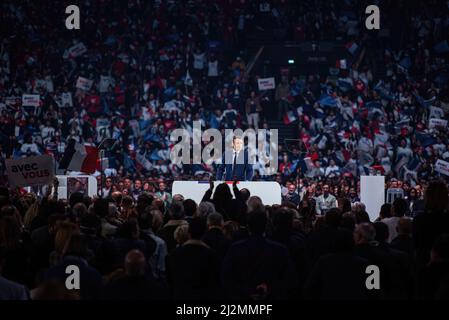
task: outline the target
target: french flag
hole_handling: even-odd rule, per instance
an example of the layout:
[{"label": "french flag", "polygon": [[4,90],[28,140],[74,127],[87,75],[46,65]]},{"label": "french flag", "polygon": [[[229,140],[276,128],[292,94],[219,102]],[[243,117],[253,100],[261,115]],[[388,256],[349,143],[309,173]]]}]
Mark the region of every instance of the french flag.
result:
[{"label": "french flag", "polygon": [[287,125],[297,120],[298,119],[294,113],[293,111],[289,111],[284,115],[283,120],[286,125]]},{"label": "french flag", "polygon": [[70,139],[67,147],[64,153],[59,165],[59,169],[82,172],[87,173],[93,173],[96,171],[98,163],[98,148],[92,145],[88,144],[81,144],[77,142],[73,139]]},{"label": "french flag", "polygon": [[359,47],[355,42],[351,41],[352,42],[347,43],[345,46],[347,50],[352,54],[350,55],[355,55],[355,54],[357,51]]}]

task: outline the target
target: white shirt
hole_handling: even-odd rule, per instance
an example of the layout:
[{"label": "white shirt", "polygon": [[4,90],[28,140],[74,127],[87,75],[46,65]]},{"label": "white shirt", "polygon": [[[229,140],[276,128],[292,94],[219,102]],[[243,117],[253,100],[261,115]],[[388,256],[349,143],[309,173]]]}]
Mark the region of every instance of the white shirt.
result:
[{"label": "white shirt", "polygon": [[217,77],[218,75],[218,60],[214,60],[216,61],[209,61],[208,64],[208,76],[211,77]]},{"label": "white shirt", "polygon": [[197,69],[202,70],[204,68],[205,60],[205,54],[203,53],[199,54],[194,54],[194,61],[193,65],[194,69]]},{"label": "white shirt", "polygon": [[390,218],[385,218],[380,221],[384,223],[388,226],[389,232],[389,236],[387,242],[390,243],[391,243],[391,241],[397,237],[397,232],[396,228],[399,220],[401,218],[397,217],[388,217]]}]

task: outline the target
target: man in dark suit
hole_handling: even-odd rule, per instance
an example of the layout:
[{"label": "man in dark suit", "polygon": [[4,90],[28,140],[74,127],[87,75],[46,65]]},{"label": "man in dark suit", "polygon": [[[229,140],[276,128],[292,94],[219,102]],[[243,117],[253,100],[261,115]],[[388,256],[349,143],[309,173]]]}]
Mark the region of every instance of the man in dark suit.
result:
[{"label": "man in dark suit", "polygon": [[234,243],[229,249],[222,265],[222,283],[226,289],[227,297],[234,299],[276,299],[289,298],[293,290],[297,285],[297,277],[293,263],[288,250],[284,245],[270,240],[265,237],[265,233],[267,221],[266,211],[262,210],[253,211],[248,214],[248,226],[250,237],[246,239]]},{"label": "man in dark suit", "polygon": [[221,214],[216,212],[208,215],[207,219],[207,223],[208,231],[203,235],[202,241],[206,243],[209,247],[215,251],[220,259],[221,261],[225,257],[226,253],[229,248],[231,244],[231,240],[227,238],[224,234],[222,230],[224,222]]},{"label": "man in dark suit", "polygon": [[220,181],[221,180],[229,181],[233,180],[244,181],[248,181],[252,180],[253,174],[253,165],[249,163],[249,158],[248,151],[243,148],[244,143],[242,138],[234,136],[233,141],[233,149],[225,151],[223,155],[222,162],[218,167],[216,176],[216,180]]},{"label": "man in dark suit", "polygon": [[108,300],[164,300],[169,299],[168,290],[164,284],[156,281],[151,273],[146,270],[147,265],[145,256],[140,250],[131,250],[126,256],[124,265],[125,273],[124,275],[113,280],[104,287],[102,298]]},{"label": "man in dark suit", "polygon": [[219,278],[220,261],[215,252],[201,240],[204,233],[205,225],[203,219],[195,218],[190,221],[188,230],[189,236],[189,240],[182,245],[173,250],[168,257],[167,264],[167,278],[173,290],[173,298],[176,300],[204,300],[219,299],[221,295]]}]

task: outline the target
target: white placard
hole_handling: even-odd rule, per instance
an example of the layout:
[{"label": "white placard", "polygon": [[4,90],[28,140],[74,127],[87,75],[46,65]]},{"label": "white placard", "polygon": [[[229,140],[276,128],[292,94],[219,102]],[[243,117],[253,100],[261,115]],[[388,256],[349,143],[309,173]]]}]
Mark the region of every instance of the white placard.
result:
[{"label": "white placard", "polygon": [[87,52],[87,49],[85,45],[81,42],[71,47],[65,51],[63,57],[65,59],[70,58],[75,58]]},{"label": "white placard", "polygon": [[76,192],[81,192],[90,197],[96,196],[98,191],[97,186],[97,180],[94,176],[86,175],[58,175],[55,177],[59,180],[58,193],[58,199],[68,199],[71,193]]},{"label": "white placard", "polygon": [[61,95],[61,107],[66,107],[66,105],[70,106],[71,108],[73,105],[72,95],[71,92],[63,92]]},{"label": "white placard", "polygon": [[258,86],[259,90],[266,90],[275,89],[275,81],[274,77],[269,77],[271,78],[262,78],[258,79]]},{"label": "white placard", "polygon": [[442,127],[447,127],[448,123],[448,121],[443,119],[442,119],[433,118],[429,119],[429,128]]},{"label": "white placard", "polygon": [[360,196],[361,202],[365,204],[366,210],[368,213],[371,221],[374,221],[379,215],[381,207],[385,202],[385,176],[361,176],[360,191]]},{"label": "white placard", "polygon": [[50,183],[54,176],[54,166],[53,157],[46,155],[42,155],[38,156],[34,156],[16,159],[5,159],[6,172],[10,185],[22,187],[37,185],[44,185]]},{"label": "white placard", "polygon": [[[281,196],[281,190],[280,186],[277,182],[269,181],[242,181],[237,184],[238,189],[247,188],[250,192],[251,196],[258,196],[261,198],[264,205],[268,205],[281,204],[282,199]],[[198,203],[200,203],[205,193],[209,188],[209,181],[174,181],[172,188],[172,195],[179,194],[183,195],[184,199],[191,199]],[[218,184],[223,183],[223,181],[214,181],[214,191]],[[232,182],[228,183],[233,195],[232,186]]]},{"label": "white placard", "polygon": [[38,107],[40,103],[40,95],[38,94],[23,94],[22,97],[22,106],[31,106]]},{"label": "white placard", "polygon": [[442,174],[449,176],[449,162],[439,159],[435,164],[435,171],[436,171]]},{"label": "white placard", "polygon": [[82,90],[87,91],[92,87],[93,81],[83,77],[79,76],[76,83],[76,88],[78,88]]},{"label": "white placard", "polygon": [[104,93],[107,92],[110,85],[113,85],[113,80],[111,77],[107,76],[105,76],[101,75],[100,78],[99,87],[99,91],[100,93]]}]

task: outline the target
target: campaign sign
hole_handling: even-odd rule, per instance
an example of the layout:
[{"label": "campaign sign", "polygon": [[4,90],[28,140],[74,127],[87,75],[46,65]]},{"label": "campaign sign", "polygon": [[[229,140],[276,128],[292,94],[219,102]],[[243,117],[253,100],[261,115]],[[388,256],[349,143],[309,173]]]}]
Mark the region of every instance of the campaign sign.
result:
[{"label": "campaign sign", "polygon": [[38,107],[40,103],[40,95],[38,94],[23,94],[22,97],[22,106],[29,106]]},{"label": "campaign sign", "polygon": [[79,76],[76,83],[76,88],[86,91],[90,90],[91,86],[92,88],[93,81],[83,77]]},{"label": "campaign sign", "polygon": [[269,77],[271,78],[262,78],[258,79],[258,86],[259,90],[266,90],[275,89],[275,81],[274,77]]},{"label": "campaign sign", "polygon": [[6,172],[9,182],[13,186],[18,186],[20,187],[38,185],[44,185],[50,183],[54,176],[54,168],[53,157],[46,155],[40,155],[42,156],[37,156],[15,159],[5,159],[6,168]]},{"label": "campaign sign", "polygon": [[435,171],[436,171],[442,174],[449,176],[449,162],[439,159],[435,164]]}]

